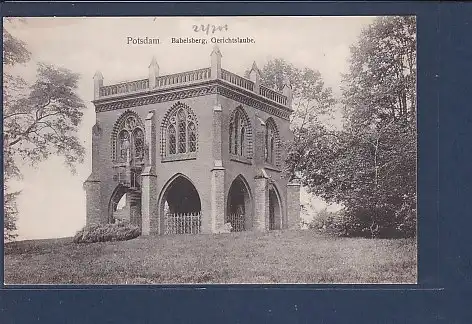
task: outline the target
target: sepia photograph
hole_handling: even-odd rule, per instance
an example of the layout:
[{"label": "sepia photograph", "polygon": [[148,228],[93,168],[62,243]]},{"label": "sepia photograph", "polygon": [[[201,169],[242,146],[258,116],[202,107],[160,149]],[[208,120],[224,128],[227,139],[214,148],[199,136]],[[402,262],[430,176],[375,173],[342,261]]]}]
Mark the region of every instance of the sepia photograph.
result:
[{"label": "sepia photograph", "polygon": [[150,17],[6,17],[3,21],[4,285],[328,284],[417,284],[417,36],[415,16],[300,16]]}]

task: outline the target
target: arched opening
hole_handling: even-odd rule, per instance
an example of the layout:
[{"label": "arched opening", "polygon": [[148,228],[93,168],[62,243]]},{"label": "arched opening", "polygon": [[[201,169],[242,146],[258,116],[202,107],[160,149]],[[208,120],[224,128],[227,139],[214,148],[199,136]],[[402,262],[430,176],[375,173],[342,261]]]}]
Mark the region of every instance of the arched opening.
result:
[{"label": "arched opening", "polygon": [[233,232],[238,232],[248,230],[252,228],[252,212],[251,197],[250,193],[249,188],[245,180],[242,176],[238,176],[232,183],[229,190],[228,194],[227,205],[227,213],[225,223],[230,223]]},{"label": "arched opening", "polygon": [[133,190],[121,185],[119,185],[115,190],[112,195],[110,200],[109,209],[109,223],[122,222],[128,222],[136,226],[141,227],[141,194],[139,190]]},{"label": "arched opening", "polygon": [[271,187],[269,190],[269,230],[278,230],[282,229],[282,210],[280,201],[278,193],[275,187]]},{"label": "arched opening", "polygon": [[201,203],[199,195],[194,185],[189,179],[182,175],[179,175],[174,178],[164,190],[164,193],[161,199],[160,208],[161,213],[164,217],[164,224],[165,234],[196,234],[201,232]]}]

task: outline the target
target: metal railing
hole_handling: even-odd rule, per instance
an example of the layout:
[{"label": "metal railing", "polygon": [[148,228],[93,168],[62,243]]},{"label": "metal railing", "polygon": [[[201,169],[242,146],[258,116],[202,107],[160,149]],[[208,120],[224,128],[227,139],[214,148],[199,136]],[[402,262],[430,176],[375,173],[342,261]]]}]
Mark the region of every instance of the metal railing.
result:
[{"label": "metal railing", "polygon": [[275,216],[276,215],[270,215],[269,218],[269,230],[274,230],[276,229]]},{"label": "metal railing", "polygon": [[231,231],[234,232],[238,232],[245,231],[245,215],[243,214],[239,214],[235,213],[233,214],[229,214],[226,219],[226,223],[230,223],[232,227]]},{"label": "metal railing", "polygon": [[165,234],[197,234],[201,233],[201,212],[194,212],[190,213],[165,213]]}]

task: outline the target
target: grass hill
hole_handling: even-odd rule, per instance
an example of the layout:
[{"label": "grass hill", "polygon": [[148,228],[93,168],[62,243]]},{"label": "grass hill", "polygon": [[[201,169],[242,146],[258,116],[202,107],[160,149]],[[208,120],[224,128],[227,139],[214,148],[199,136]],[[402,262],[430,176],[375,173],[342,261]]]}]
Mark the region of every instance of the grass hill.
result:
[{"label": "grass hill", "polygon": [[5,243],[5,284],[174,284],[197,283],[416,283],[416,241],[412,239],[399,239],[393,240],[331,237],[311,230],[285,230],[266,233],[247,232],[212,235],[186,235],[141,237],[128,241],[85,244],[74,244],[71,238],[24,241]]}]

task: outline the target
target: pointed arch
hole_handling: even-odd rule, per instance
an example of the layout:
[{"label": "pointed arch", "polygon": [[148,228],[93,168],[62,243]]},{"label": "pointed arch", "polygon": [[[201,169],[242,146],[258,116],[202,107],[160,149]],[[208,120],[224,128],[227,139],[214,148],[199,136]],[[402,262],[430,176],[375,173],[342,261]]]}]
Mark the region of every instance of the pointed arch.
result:
[{"label": "pointed arch", "polygon": [[280,137],[277,125],[272,117],[269,117],[265,122],[265,141],[264,145],[265,159],[266,162],[280,168],[281,162],[281,151],[280,147],[281,145],[280,141]]},{"label": "pointed arch", "polygon": [[196,152],[198,147],[198,121],[192,109],[188,105],[184,104],[179,101],[172,106],[165,114],[161,123],[161,156],[164,157],[171,156],[177,154],[192,154]]},{"label": "pointed arch", "polygon": [[[142,120],[138,114],[134,111],[130,110],[127,110],[121,114],[116,121],[112,129],[111,138],[111,143],[112,161],[117,162],[122,159],[122,151],[127,147],[123,147],[125,135],[121,136],[125,131],[128,135],[127,145],[130,145],[133,153],[133,157],[137,157],[135,153],[135,145],[136,145],[133,133],[137,135],[142,138],[142,144],[138,138],[139,145],[143,144],[141,151],[144,152],[144,139],[145,129],[144,124]],[[142,159],[144,155],[140,154],[140,159]]]},{"label": "pointed arch", "polygon": [[118,184],[116,188],[113,191],[110,197],[108,207],[108,223],[113,223],[114,221],[113,214],[116,210],[118,203],[123,196],[127,193],[128,189],[124,186],[120,184]]},{"label": "pointed arch", "polygon": [[160,193],[158,197],[158,201],[160,204],[161,199],[162,199],[165,192],[169,187],[177,178],[181,177],[187,180],[196,188],[195,184],[194,183],[191,179],[191,178],[184,174],[185,173],[178,172],[174,174],[167,180],[162,188]]},{"label": "pointed arch", "polygon": [[[198,197],[198,201],[195,202],[195,205],[191,205],[190,207],[197,207],[198,210],[195,210],[195,212],[199,212],[201,209],[201,204],[200,195],[197,188],[194,183],[189,177],[182,173],[176,173],[170,178],[169,179],[163,187],[159,196],[158,203],[160,207],[164,207],[164,204],[170,189],[178,182],[185,182],[189,184],[190,187],[194,189],[196,194]],[[186,208],[190,206],[180,206],[181,208],[185,207]]]},{"label": "pointed arch", "polygon": [[234,109],[230,116],[229,127],[229,150],[230,154],[232,154],[247,157],[245,158],[251,159],[253,155],[253,132],[251,123],[249,118],[247,114],[242,106],[238,106],[238,107]]},{"label": "pointed arch", "polygon": [[275,182],[271,181],[273,182],[269,182],[268,188],[269,200],[269,230],[279,230],[284,228],[284,207],[282,198],[279,190]]},{"label": "pointed arch", "polygon": [[[129,190],[129,188],[119,183],[113,191],[110,197],[108,207],[108,223],[113,223],[117,220],[124,220],[128,221],[132,224],[140,227],[142,226],[141,201],[141,193],[135,191]],[[126,203],[121,211],[117,211],[117,206],[120,201],[126,194]]]},{"label": "pointed arch", "polygon": [[249,185],[243,175],[239,174],[232,181],[227,193],[227,202],[225,223],[230,223],[233,231],[244,231],[252,228],[253,224],[253,217],[252,213],[253,209],[253,196]]},{"label": "pointed arch", "polygon": [[247,191],[250,198],[253,199],[253,197],[251,189],[249,183],[246,179],[242,174],[238,174],[231,182],[231,184],[236,181],[241,181],[241,182],[244,186],[244,187]]},{"label": "pointed arch", "polygon": [[158,199],[159,218],[162,220],[161,224],[165,227],[160,231],[164,234],[195,234],[201,232],[201,199],[198,190],[192,180],[182,173],[177,173],[168,180],[162,189]]}]

